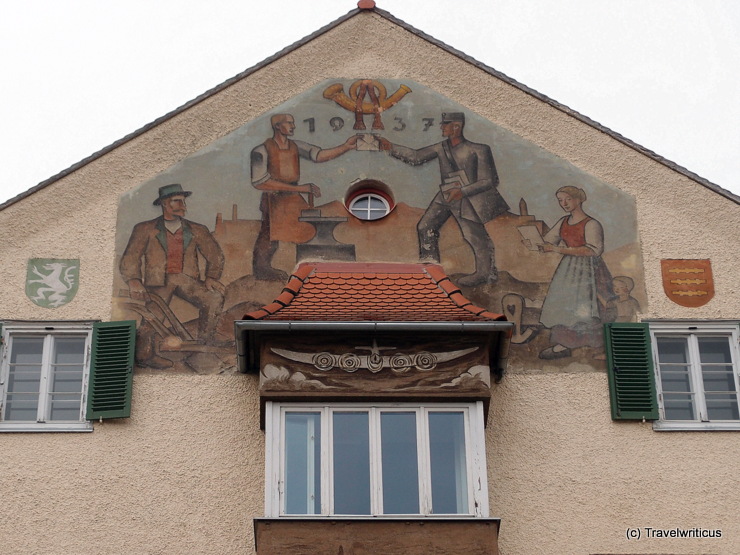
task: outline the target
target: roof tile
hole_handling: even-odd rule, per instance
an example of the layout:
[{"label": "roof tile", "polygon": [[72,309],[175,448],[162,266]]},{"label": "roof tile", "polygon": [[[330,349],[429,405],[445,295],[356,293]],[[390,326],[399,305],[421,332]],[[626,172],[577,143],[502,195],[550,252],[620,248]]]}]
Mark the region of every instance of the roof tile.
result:
[{"label": "roof tile", "polygon": [[300,264],[296,270],[292,275],[304,282],[314,270],[314,265],[310,264]]},{"label": "roof tile", "polygon": [[247,319],[315,321],[480,321],[505,319],[502,315],[495,314],[472,304],[449,279],[440,266],[428,264],[354,263],[302,263],[296,270],[275,302],[246,315]]},{"label": "roof tile", "polygon": [[298,293],[303,285],[303,281],[297,277],[292,276],[289,280],[284,289],[284,291],[287,290],[291,291],[294,293]]}]

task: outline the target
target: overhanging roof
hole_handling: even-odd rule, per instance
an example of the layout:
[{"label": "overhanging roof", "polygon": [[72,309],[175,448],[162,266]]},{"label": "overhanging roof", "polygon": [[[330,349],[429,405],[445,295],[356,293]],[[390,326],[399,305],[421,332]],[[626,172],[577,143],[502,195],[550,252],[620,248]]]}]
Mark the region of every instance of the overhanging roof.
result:
[{"label": "overhanging roof", "polygon": [[513,323],[506,322],[503,315],[490,312],[471,303],[437,264],[345,263],[302,263],[294,272],[282,292],[274,302],[246,315],[243,320],[234,322],[239,372],[258,372],[260,365],[259,356],[262,337],[269,334],[317,334],[330,332],[383,333],[473,333],[486,335],[491,345],[491,365],[494,375],[500,376],[504,370]]}]

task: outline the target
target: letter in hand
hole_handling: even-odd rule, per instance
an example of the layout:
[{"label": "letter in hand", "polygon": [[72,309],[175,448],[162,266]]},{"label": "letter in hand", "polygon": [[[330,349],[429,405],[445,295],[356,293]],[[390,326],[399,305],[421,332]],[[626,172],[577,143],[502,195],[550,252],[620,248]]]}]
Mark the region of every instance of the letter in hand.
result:
[{"label": "letter in hand", "polygon": [[557,252],[557,247],[554,245],[550,243],[545,243],[543,244],[538,246],[541,252]]},{"label": "letter in hand", "polygon": [[387,151],[391,149],[392,148],[392,144],[390,141],[383,137],[378,135],[377,137],[381,151]]},{"label": "letter in hand", "polygon": [[447,201],[457,201],[463,199],[463,194],[461,186],[458,181],[455,185],[445,191],[444,194]]},{"label": "letter in hand", "polygon": [[352,135],[344,143],[348,150],[357,149],[357,145],[359,138],[360,140],[361,135]]}]

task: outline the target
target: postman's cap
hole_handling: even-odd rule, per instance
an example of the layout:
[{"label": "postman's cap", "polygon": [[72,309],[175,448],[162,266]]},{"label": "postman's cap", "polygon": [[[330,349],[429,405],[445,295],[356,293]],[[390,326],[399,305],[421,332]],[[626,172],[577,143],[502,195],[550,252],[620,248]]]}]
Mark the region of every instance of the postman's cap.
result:
[{"label": "postman's cap", "polygon": [[459,122],[465,124],[465,114],[461,112],[442,112],[442,118],[441,123]]}]

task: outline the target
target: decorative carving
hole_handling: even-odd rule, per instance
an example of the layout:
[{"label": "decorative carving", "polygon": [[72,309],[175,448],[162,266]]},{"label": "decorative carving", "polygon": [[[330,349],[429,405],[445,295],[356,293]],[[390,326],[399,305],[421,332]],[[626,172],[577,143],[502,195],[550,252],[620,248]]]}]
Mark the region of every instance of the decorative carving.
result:
[{"label": "decorative carving", "polygon": [[377,341],[373,340],[373,346],[356,346],[355,350],[370,350],[369,355],[359,355],[352,353],[333,354],[328,352],[311,353],[295,351],[273,347],[272,352],[286,359],[312,365],[318,370],[326,372],[334,368],[339,368],[351,374],[361,369],[366,370],[372,373],[377,373],[386,368],[397,374],[407,372],[413,368],[418,371],[425,372],[433,370],[438,364],[454,360],[476,351],[479,347],[474,347],[458,350],[434,353],[423,351],[414,354],[396,353],[392,355],[382,355],[381,350],[392,350],[396,347],[378,347]]}]

